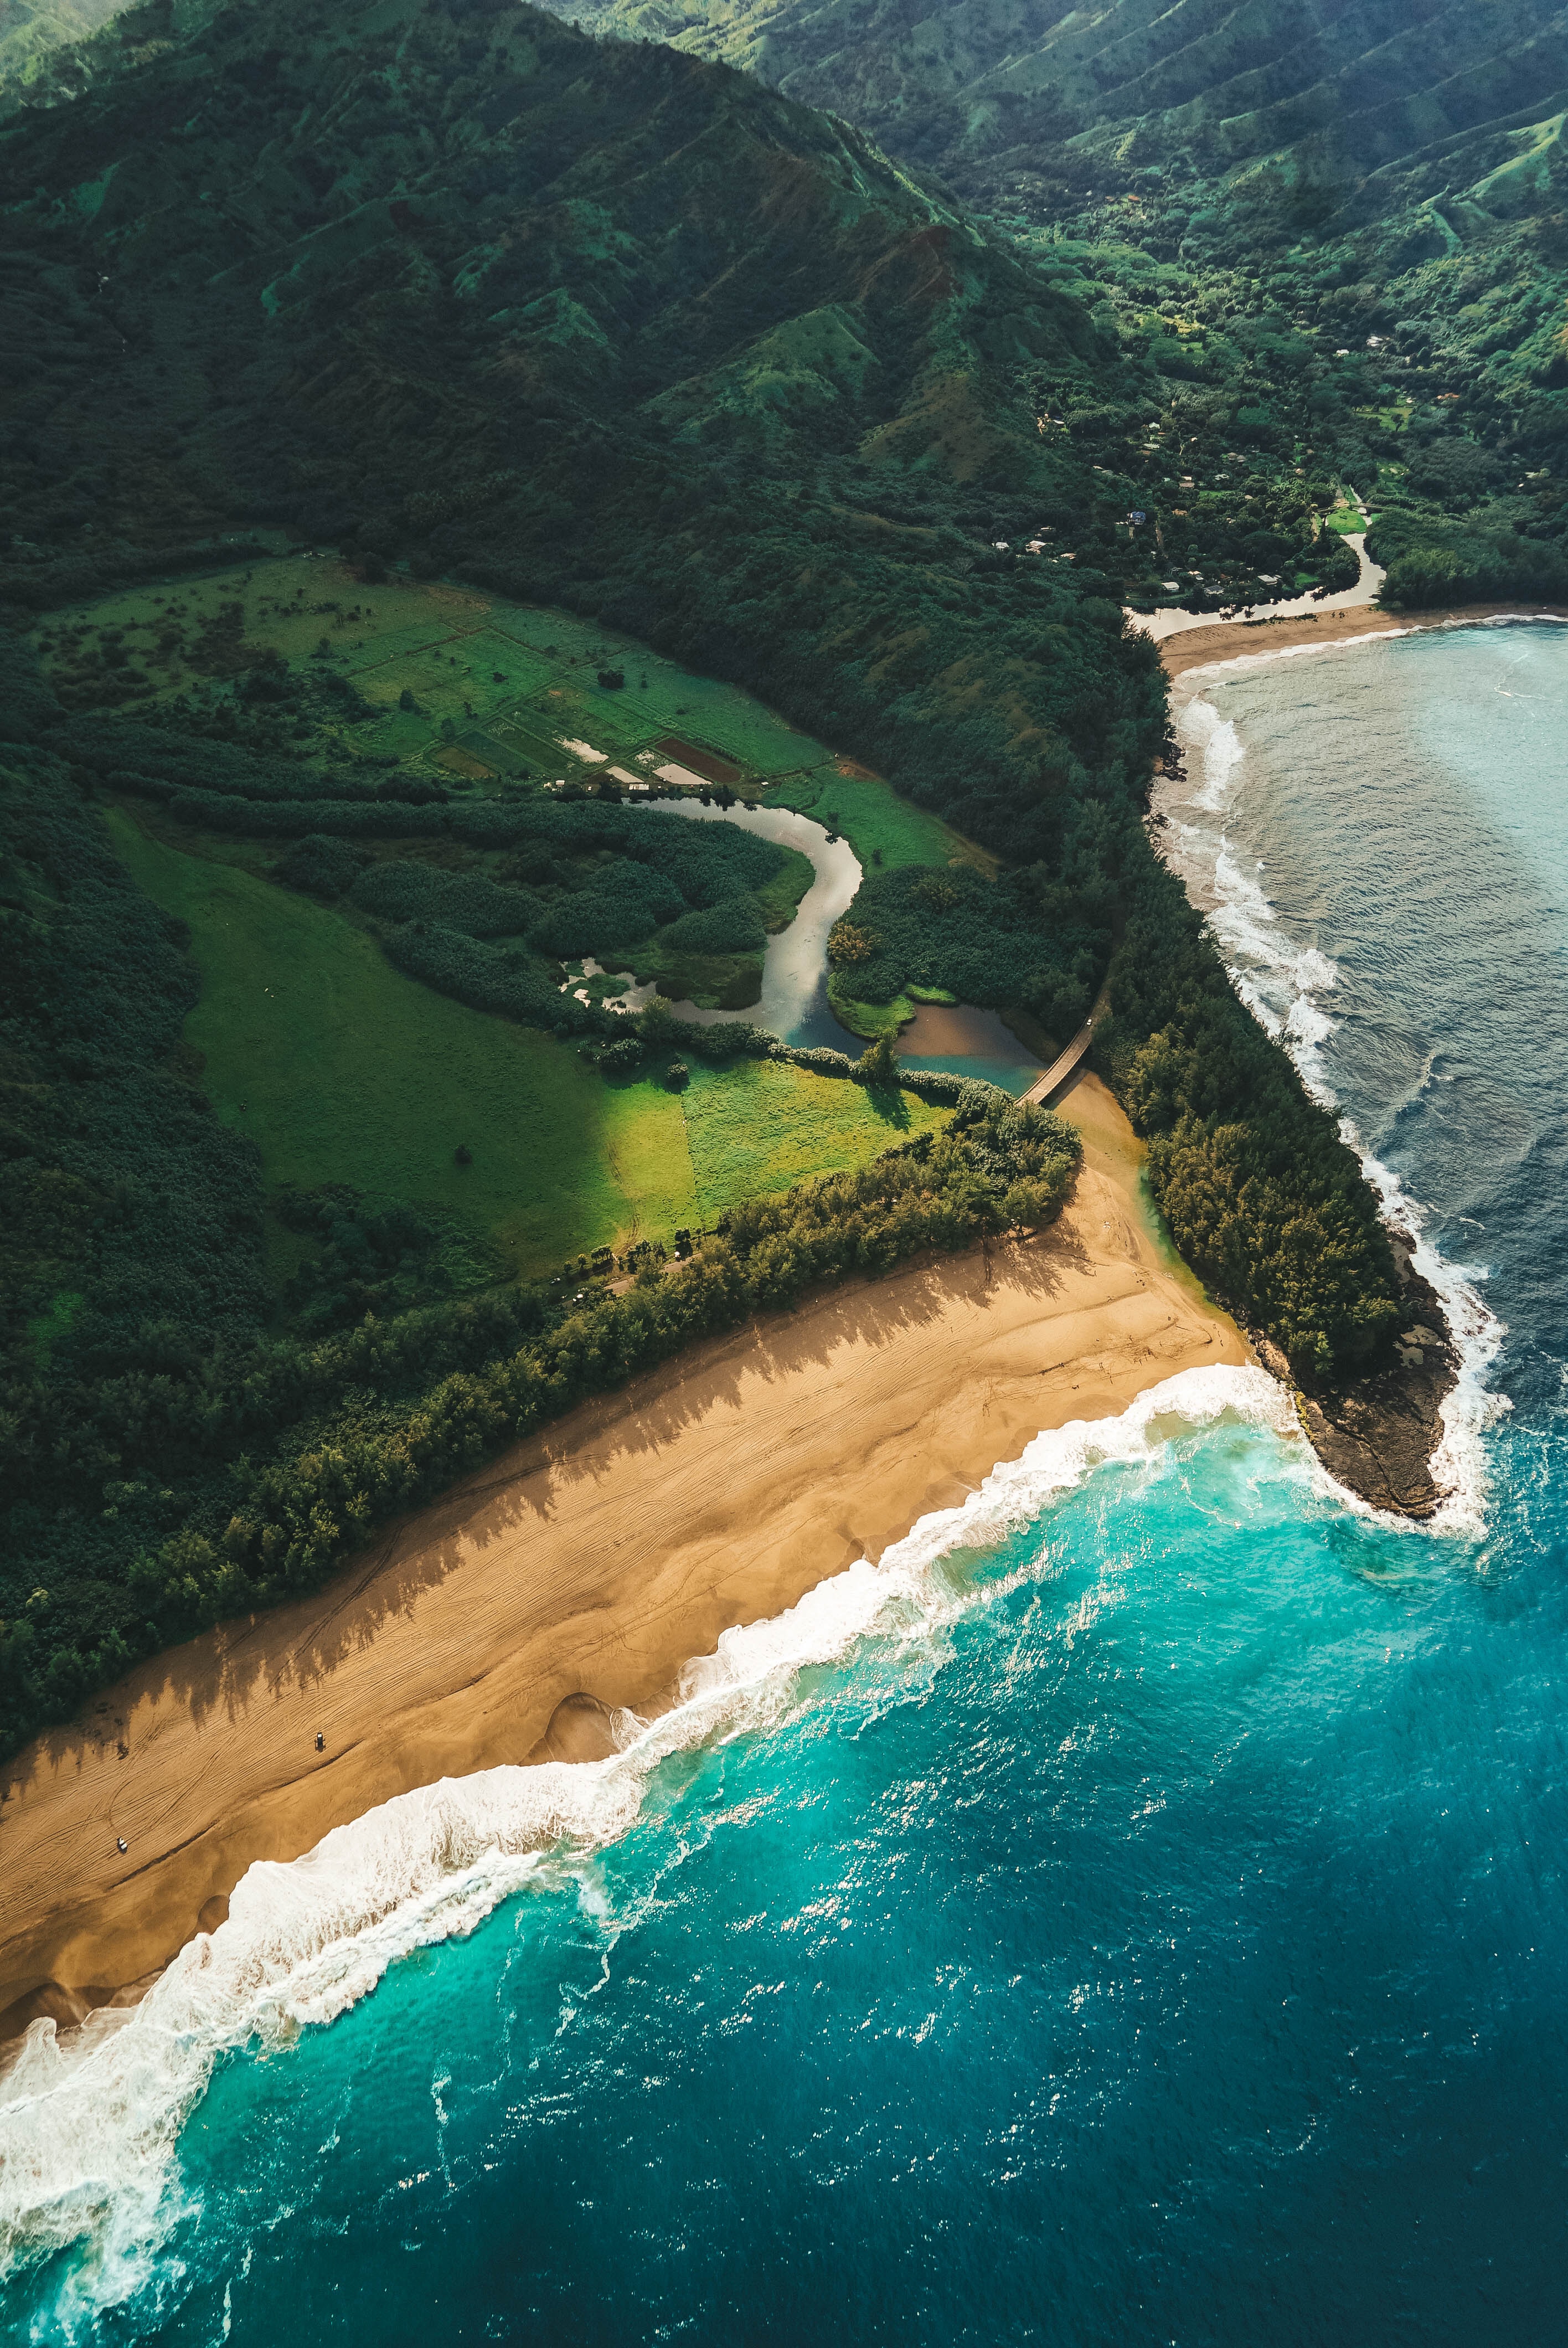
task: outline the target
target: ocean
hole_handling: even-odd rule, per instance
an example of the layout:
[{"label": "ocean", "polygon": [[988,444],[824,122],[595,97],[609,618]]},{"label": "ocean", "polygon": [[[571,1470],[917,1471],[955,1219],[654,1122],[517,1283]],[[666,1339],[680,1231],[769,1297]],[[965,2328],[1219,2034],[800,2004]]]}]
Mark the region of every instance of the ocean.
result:
[{"label": "ocean", "polygon": [[0,2327],[8,2340],[181,2343],[1544,2343],[1568,2338],[1568,1730],[1563,1164],[1568,1078],[1568,635],[1517,624],[1440,632],[1230,667],[1182,681],[1189,774],[1163,791],[1163,836],[1252,999],[1340,1113],[1450,1302],[1468,1355],[1445,1449],[1450,1496],[1435,1527],[1390,1526],[1332,1487],[1261,1371],[1190,1371],[1112,1420],[1042,1436],[968,1503],[689,1667],[682,1706],[587,1768],[490,1772],[404,1797],[333,1835],[308,1862],[251,1869],[220,1932],[187,1952],[142,2006],[58,2052],[46,2038],[0,2091]]}]

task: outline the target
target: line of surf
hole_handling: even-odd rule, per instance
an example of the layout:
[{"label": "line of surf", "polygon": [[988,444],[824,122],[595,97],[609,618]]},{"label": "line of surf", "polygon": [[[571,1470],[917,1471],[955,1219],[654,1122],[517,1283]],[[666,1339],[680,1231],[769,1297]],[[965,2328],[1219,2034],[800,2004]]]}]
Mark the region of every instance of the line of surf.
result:
[{"label": "line of surf", "polygon": [[[1246,748],[1235,725],[1204,696],[1203,679],[1304,652],[1348,651],[1366,639],[1245,655],[1184,675],[1172,693],[1177,732],[1201,770],[1196,786],[1166,777],[1153,797],[1156,845],[1198,909],[1207,913],[1234,985],[1261,1023],[1287,1050],[1312,1097],[1338,1115],[1341,1137],[1355,1152],[1378,1199],[1383,1218],[1441,1302],[1460,1363],[1457,1383],[1441,1406],[1442,1437],[1430,1462],[1433,1480],[1444,1497],[1429,1529],[1471,1536],[1482,1530],[1488,1486],[1484,1432],[1509,1405],[1490,1387],[1488,1375],[1507,1332],[1479,1292],[1486,1267],[1455,1263],[1441,1254],[1427,1231],[1427,1211],[1368,1146],[1331,1085],[1325,1053],[1337,1025],[1326,1004],[1340,975],[1331,957],[1292,938],[1266,891],[1245,872],[1230,850],[1223,823],[1243,785]],[[1194,813],[1215,819],[1213,827],[1190,820]]]},{"label": "line of surf", "polygon": [[[33,2023],[0,2086],[0,2278],[77,2244],[71,2296],[88,2313],[128,2301],[151,2275],[161,2247],[185,2211],[177,2140],[220,2058],[250,2045],[275,2047],[347,2012],[374,1989],[390,1965],[416,1948],[466,1934],[527,1884],[552,1850],[598,1849],[623,1835],[637,1818],[651,1774],[667,1756],[715,1736],[764,1730],[797,1703],[801,1672],[836,1662],[870,1632],[927,1645],[967,1600],[937,1568],[955,1550],[988,1548],[1041,1514],[1102,1465],[1153,1465],[1174,1436],[1225,1419],[1295,1435],[1289,1399],[1261,1368],[1220,1366],[1189,1369],[1149,1389],[1119,1416],[1042,1433],[961,1505],[926,1516],[875,1565],[865,1560],[819,1583],[784,1614],[724,1632],[713,1652],[685,1665],[675,1706],[649,1722],[621,1715],[619,1752],[600,1762],[497,1767],[402,1794],[332,1833],[297,1861],[254,1863],[233,1891],[227,1921],[189,1943],[138,2007],[101,2010],[63,2035],[50,2019]],[[1303,1470],[1328,1486],[1303,1445]]]}]

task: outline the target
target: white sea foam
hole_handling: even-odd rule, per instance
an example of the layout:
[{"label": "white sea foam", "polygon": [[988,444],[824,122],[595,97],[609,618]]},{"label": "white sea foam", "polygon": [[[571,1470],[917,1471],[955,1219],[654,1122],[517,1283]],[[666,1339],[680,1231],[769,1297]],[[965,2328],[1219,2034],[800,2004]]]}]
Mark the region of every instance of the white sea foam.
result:
[{"label": "white sea foam", "polygon": [[[1200,764],[1197,786],[1167,778],[1154,798],[1158,843],[1194,903],[1206,912],[1237,991],[1266,1029],[1286,1045],[1312,1097],[1326,1107],[1339,1109],[1324,1052],[1337,1026],[1322,1000],[1338,983],[1338,968],[1327,954],[1291,937],[1265,888],[1239,860],[1223,829],[1223,814],[1236,804],[1246,750],[1233,724],[1204,700],[1196,677],[1177,696],[1176,732]],[[1430,1463],[1433,1478],[1444,1498],[1430,1528],[1467,1535],[1482,1529],[1487,1466],[1481,1435],[1509,1404],[1487,1388],[1486,1375],[1506,1332],[1478,1292],[1482,1268],[1455,1264],[1440,1255],[1425,1234],[1426,1211],[1405,1192],[1396,1174],[1369,1152],[1349,1117],[1341,1116],[1340,1130],[1378,1195],[1385,1220],[1410,1250],[1415,1267],[1439,1294],[1459,1354],[1460,1378],[1441,1407],[1443,1436]],[[1292,657],[1288,651],[1243,657],[1224,666],[1251,669],[1262,661]],[[1221,824],[1193,820],[1196,813],[1222,816]]]},{"label": "white sea foam", "polygon": [[1455,1263],[1440,1253],[1425,1234],[1426,1210],[1405,1192],[1397,1175],[1366,1148],[1350,1118],[1340,1124],[1341,1136],[1357,1153],[1379,1198],[1384,1217],[1409,1248],[1415,1268],[1439,1295],[1459,1354],[1459,1379],[1441,1406],[1443,1437],[1431,1460],[1431,1474],[1445,1500],[1431,1523],[1436,1529],[1473,1536],[1484,1531],[1488,1476],[1482,1434],[1512,1406],[1509,1399],[1489,1387],[1486,1375],[1501,1348],[1506,1327],[1486,1303],[1475,1282],[1487,1277],[1483,1267]]},{"label": "white sea foam", "polygon": [[408,1792],[331,1833],[298,1861],[254,1863],[233,1892],[227,1921],[189,1943],[138,2007],[102,2011],[63,2036],[50,2021],[35,2022],[0,2089],[0,2276],[72,2242],[85,2245],[55,2315],[70,2337],[143,2286],[186,2209],[176,2142],[221,2054],[248,2045],[283,2046],[304,2027],[333,2021],[371,1991],[392,1963],[415,1948],[469,1932],[562,1846],[589,1850],[621,1837],[638,1816],[651,1771],[670,1754],[713,1736],[767,1726],[797,1700],[800,1671],[836,1661],[870,1630],[927,1644],[953,1613],[952,1584],[937,1568],[957,1550],[988,1547],[1027,1522],[1103,1463],[1153,1463],[1173,1435],[1225,1417],[1292,1434],[1292,1407],[1278,1385],[1255,1366],[1189,1369],[1143,1394],[1122,1416],[1044,1432],[961,1505],[925,1517],[874,1566],[864,1560],[817,1585],[784,1614],[723,1632],[714,1652],[686,1665],[676,1707],[649,1722],[620,1716],[623,1749],[600,1762],[497,1767]]},{"label": "white sea foam", "polygon": [[[1195,691],[1178,708],[1177,731],[1201,767],[1197,786],[1168,778],[1156,795],[1155,812],[1165,819],[1162,832],[1164,855],[1195,902],[1205,911],[1239,994],[1266,1030],[1289,1048],[1311,1095],[1325,1106],[1337,1106],[1327,1077],[1323,1051],[1337,1025],[1323,999],[1335,989],[1340,973],[1333,961],[1315,945],[1301,945],[1286,930],[1266,889],[1234,850],[1224,828],[1224,814],[1235,805],[1244,775],[1245,749],[1234,726]],[[1199,815],[1220,818],[1219,822],[1194,820]]]},{"label": "white sea foam", "polygon": [[1235,770],[1244,757],[1244,747],[1234,724],[1223,718],[1211,704],[1196,700],[1184,714],[1184,737],[1201,756],[1202,780],[1193,797],[1193,805],[1210,812],[1221,811],[1227,804],[1236,780]]}]

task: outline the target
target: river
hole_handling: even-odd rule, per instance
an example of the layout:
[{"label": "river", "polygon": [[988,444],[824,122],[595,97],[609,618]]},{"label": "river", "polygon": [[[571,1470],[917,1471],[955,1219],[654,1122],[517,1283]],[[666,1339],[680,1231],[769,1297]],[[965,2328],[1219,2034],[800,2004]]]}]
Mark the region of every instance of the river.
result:
[{"label": "river", "polygon": [[[693,797],[655,802],[655,812],[674,813],[694,820],[728,822],[808,857],[815,876],[788,926],[767,940],[760,1003],[743,1014],[700,1008],[688,1001],[671,1005],[679,1016],[704,1024],[744,1016],[796,1048],[829,1048],[858,1056],[865,1043],[840,1025],[828,1004],[827,938],[834,924],[848,909],[860,887],[864,870],[845,839],[831,837],[824,826],[793,810],[736,803],[726,808]],[[1043,1065],[1009,1029],[998,1013],[970,1005],[923,1005],[899,1037],[899,1056],[907,1066],[979,1077],[1020,1095],[1030,1085]],[[629,988],[620,1000],[630,1008],[640,1008],[657,992],[652,983]]]}]

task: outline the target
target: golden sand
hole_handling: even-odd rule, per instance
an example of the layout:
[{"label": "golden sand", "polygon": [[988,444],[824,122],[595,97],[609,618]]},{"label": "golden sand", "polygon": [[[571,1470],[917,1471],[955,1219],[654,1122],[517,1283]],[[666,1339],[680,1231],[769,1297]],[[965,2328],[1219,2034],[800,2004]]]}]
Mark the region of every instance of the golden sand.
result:
[{"label": "golden sand", "polygon": [[1403,634],[1434,627],[1471,623],[1502,617],[1568,618],[1568,608],[1557,605],[1522,607],[1517,603],[1480,603],[1450,610],[1408,613],[1380,611],[1371,605],[1265,623],[1225,621],[1187,631],[1160,643],[1161,662],[1173,679],[1192,669],[1238,658],[1347,642],[1353,639]]},{"label": "golden sand", "polygon": [[1061,1106],[1085,1131],[1086,1163],[1059,1225],[1037,1240],[832,1289],[798,1309],[702,1344],[619,1393],[584,1405],[406,1519],[309,1601],[220,1628],[140,1668],[95,1706],[86,1722],[42,1737],[14,1764],[0,1817],[1,2036],[40,2011],[63,2018],[157,1970],[221,1903],[251,1860],[298,1857],[333,1827],[416,1785],[506,1762],[593,1752],[599,1704],[656,1710],[688,1656],[710,1651],[724,1628],[774,1614],[863,1555],[875,1559],[925,1512],[958,1502],[1043,1428],[1122,1412],[1141,1390],[1191,1365],[1246,1360],[1244,1340],[1157,1242],[1138,1183],[1139,1144],[1104,1086],[1081,1075]]}]

